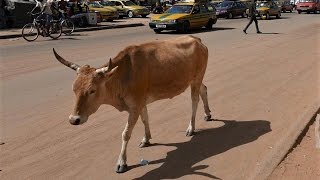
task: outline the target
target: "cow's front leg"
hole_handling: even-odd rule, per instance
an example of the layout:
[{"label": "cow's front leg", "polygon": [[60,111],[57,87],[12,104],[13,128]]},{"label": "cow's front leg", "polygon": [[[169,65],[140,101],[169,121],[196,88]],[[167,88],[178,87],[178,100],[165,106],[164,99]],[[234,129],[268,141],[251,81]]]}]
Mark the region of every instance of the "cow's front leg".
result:
[{"label": "cow's front leg", "polygon": [[150,142],[149,140],[151,139],[151,135],[149,125],[149,120],[148,116],[147,107],[145,106],[142,110],[140,116],[145,128],[145,134],[139,146],[140,148],[145,147],[146,147],[150,146]]},{"label": "cow's front leg", "polygon": [[129,112],[129,116],[128,121],[124,130],[122,134],[122,146],[121,150],[117,164],[116,171],[118,173],[123,173],[127,171],[128,169],[128,167],[126,163],[127,159],[126,151],[127,149],[127,145],[132,133],[132,131],[136,123],[140,113],[141,112],[135,111],[131,112]]},{"label": "cow's front leg", "polygon": [[195,121],[196,115],[199,99],[199,89],[200,87],[194,84],[192,84],[191,87],[191,91],[192,107],[192,116],[190,121],[189,126],[186,132],[186,136],[192,136],[194,135],[195,125]]}]

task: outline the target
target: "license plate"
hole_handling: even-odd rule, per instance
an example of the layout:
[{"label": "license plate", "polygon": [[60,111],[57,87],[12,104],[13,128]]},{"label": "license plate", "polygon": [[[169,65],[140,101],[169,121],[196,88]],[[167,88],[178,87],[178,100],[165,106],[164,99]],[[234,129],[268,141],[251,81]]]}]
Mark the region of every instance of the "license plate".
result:
[{"label": "license plate", "polygon": [[158,24],[155,26],[158,28],[166,28],[166,25]]}]

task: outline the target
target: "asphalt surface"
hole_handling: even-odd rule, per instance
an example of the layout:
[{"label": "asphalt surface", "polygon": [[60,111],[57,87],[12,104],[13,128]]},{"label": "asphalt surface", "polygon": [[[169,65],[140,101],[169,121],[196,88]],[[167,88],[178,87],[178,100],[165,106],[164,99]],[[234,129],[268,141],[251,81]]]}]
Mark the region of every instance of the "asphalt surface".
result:
[{"label": "asphalt surface", "polygon": [[[249,22],[245,19],[219,20],[212,31],[196,30],[190,34],[201,38],[209,50],[209,62],[204,82],[208,87],[209,103],[216,121],[203,122],[203,109],[200,103],[196,124],[197,133],[193,138],[185,137],[185,133],[191,114],[191,102],[189,90],[175,98],[156,102],[149,106],[151,132],[155,146],[139,149],[138,145],[143,135],[143,127],[140,121],[136,126],[128,146],[128,163],[130,170],[124,174],[118,174],[114,172],[121,144],[121,136],[128,114],[119,112],[111,106],[102,106],[96,114],[92,115],[86,124],[76,127],[70,125],[67,119],[73,107],[74,98],[71,88],[76,73],[58,63],[54,58],[52,48],[56,49],[61,56],[80,65],[89,64],[93,66],[102,65],[126,46],[154,40],[171,38],[181,35],[170,32],[155,34],[148,26],[76,33],[72,36],[65,36],[57,40],[42,38],[30,43],[20,39],[12,39],[0,40],[1,64],[1,141],[6,143],[0,146],[1,152],[0,179],[195,179],[208,179],[212,178],[229,179],[265,179],[281,160],[309,120],[319,107],[320,98],[319,61],[319,15],[307,14],[285,13],[282,19],[259,21],[261,30],[264,34],[255,34],[254,26],[250,27],[246,36],[241,29]],[[141,159],[149,160],[149,165],[145,166],[138,165]]]}]

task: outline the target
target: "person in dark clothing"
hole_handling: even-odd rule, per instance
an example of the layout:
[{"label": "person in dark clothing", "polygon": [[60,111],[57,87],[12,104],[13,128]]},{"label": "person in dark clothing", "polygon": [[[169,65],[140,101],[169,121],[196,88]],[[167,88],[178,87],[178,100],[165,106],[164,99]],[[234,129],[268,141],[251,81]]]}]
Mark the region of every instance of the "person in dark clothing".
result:
[{"label": "person in dark clothing", "polygon": [[63,0],[62,0],[58,2],[58,8],[61,13],[66,17],[67,15],[67,2]]},{"label": "person in dark clothing", "polygon": [[156,5],[154,9],[153,8],[153,13],[156,14],[160,14],[164,12],[163,8],[158,1],[157,3],[156,1]]},{"label": "person in dark clothing", "polygon": [[258,0],[252,0],[252,2],[249,6],[249,12],[250,20],[246,27],[243,30],[243,31],[246,35],[248,33],[246,32],[248,28],[252,23],[254,20],[255,24],[257,33],[261,33],[260,29],[259,31],[258,22],[256,16],[256,1]]}]

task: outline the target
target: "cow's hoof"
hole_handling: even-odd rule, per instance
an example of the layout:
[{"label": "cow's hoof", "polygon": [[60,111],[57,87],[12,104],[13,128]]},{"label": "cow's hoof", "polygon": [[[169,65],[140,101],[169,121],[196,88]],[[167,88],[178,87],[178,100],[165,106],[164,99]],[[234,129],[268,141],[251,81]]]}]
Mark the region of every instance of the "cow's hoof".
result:
[{"label": "cow's hoof", "polygon": [[189,132],[189,129],[186,133],[186,136],[193,136],[195,134],[193,130],[192,132],[191,129]]},{"label": "cow's hoof", "polygon": [[140,148],[148,147],[152,145],[151,144],[150,142],[141,142],[139,145]]},{"label": "cow's hoof", "polygon": [[128,167],[125,163],[125,165],[117,165],[117,167],[116,172],[119,173],[123,173],[127,171],[128,171]]},{"label": "cow's hoof", "polygon": [[211,115],[207,115],[209,116],[205,116],[204,119],[206,121],[214,121],[211,119]]}]

